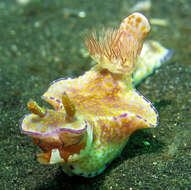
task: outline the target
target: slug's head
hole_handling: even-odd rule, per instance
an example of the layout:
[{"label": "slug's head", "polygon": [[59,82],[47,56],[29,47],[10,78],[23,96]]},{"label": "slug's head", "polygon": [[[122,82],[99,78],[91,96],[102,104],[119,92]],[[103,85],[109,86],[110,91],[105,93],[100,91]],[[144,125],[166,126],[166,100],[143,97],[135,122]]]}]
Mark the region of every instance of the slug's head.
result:
[{"label": "slug's head", "polygon": [[102,69],[107,69],[113,73],[120,74],[131,75],[135,68],[135,62],[137,58],[141,51],[142,47],[143,41],[149,32],[150,30],[150,25],[146,17],[140,13],[135,12],[123,20],[119,28],[120,29],[112,29],[104,30],[97,36],[95,32],[91,32],[90,36],[84,38],[85,45],[93,59],[98,63],[97,68]]},{"label": "slug's head", "polygon": [[32,136],[34,143],[38,145],[43,151],[43,153],[37,155],[37,158],[40,163],[49,164],[60,162],[65,162],[78,160],[79,158],[84,156],[88,151],[92,141],[92,132],[91,127],[87,121],[83,120],[82,117],[77,115],[76,112],[75,107],[71,100],[65,92],[62,97],[62,105],[63,109],[54,110],[50,109],[45,109],[41,107],[35,102],[31,100],[27,103],[28,109],[33,113],[25,115],[21,122],[21,126],[20,126],[22,133]]}]

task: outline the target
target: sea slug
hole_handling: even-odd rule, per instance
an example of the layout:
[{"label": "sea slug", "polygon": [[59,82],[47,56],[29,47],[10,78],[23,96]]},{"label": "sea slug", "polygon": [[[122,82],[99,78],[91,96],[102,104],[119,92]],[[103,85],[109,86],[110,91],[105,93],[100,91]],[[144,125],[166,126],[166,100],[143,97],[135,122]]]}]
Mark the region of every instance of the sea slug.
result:
[{"label": "sea slug", "polygon": [[42,98],[52,105],[53,109],[48,109],[40,107],[35,101],[31,100],[27,103],[28,109],[33,113],[24,115],[21,121],[21,132],[32,137],[34,143],[42,149],[43,153],[38,154],[37,158],[40,163],[47,164],[61,163],[65,172],[69,175],[75,174],[86,177],[93,177],[101,173],[111,161],[119,155],[125,146],[130,135],[136,130],[144,128],[153,128],[157,126],[158,122],[158,113],[150,102],[139,93],[136,90],[134,86],[148,75],[152,73],[154,69],[160,66],[161,62],[168,54],[168,50],[162,47],[158,42],[150,41],[143,43],[145,38],[150,30],[150,24],[145,16],[140,13],[135,12],[123,20],[119,29],[107,29],[99,33],[99,37],[92,31],[89,36],[84,38],[86,48],[91,56],[97,64],[83,75],[72,79],[70,78],[66,79],[62,78],[52,82],[47,91],[43,94]]}]

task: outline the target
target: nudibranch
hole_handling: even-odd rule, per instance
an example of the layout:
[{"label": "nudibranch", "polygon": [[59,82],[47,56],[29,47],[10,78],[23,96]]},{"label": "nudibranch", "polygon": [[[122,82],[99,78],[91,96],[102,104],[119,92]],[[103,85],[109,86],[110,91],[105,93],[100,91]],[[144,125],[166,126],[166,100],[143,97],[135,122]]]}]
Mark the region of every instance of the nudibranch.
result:
[{"label": "nudibranch", "polygon": [[[127,142],[129,136],[136,130],[144,128],[154,128],[158,122],[158,116],[157,112],[151,103],[139,93],[135,89],[133,83],[138,83],[146,76],[151,73],[154,68],[158,67],[162,59],[168,54],[168,50],[164,48],[156,42],[150,41],[143,45],[143,42],[150,30],[150,24],[147,18],[140,13],[135,12],[123,20],[119,29],[112,29],[104,30],[97,36],[95,32],[91,32],[89,36],[84,38],[86,48],[91,56],[97,63],[92,69],[83,75],[76,78],[61,79],[55,80],[41,98],[52,105],[53,109],[47,109],[39,106],[35,101],[31,100],[27,103],[28,108],[32,113],[24,116],[20,126],[22,133],[26,134],[32,137],[34,143],[42,149],[43,153],[37,154],[37,158],[40,163],[47,164],[61,163],[65,172],[69,175],[75,174],[86,177],[93,177],[101,173],[111,161],[120,154]],[[139,56],[143,47],[145,52]],[[150,56],[148,61],[145,56]]]}]

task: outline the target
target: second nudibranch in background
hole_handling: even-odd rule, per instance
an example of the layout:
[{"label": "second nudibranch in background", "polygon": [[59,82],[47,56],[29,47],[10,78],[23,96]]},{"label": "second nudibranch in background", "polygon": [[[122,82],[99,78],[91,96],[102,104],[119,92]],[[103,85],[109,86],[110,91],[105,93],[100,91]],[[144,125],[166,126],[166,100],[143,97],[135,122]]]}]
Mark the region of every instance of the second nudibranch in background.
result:
[{"label": "second nudibranch in background", "polygon": [[[140,13],[133,13],[122,21],[119,29],[110,29],[102,31],[98,38],[93,31],[89,37],[85,37],[85,45],[91,56],[97,63],[92,69],[83,75],[73,79],[60,79],[53,82],[42,97],[46,101],[52,105],[54,109],[48,109],[40,107],[35,101],[31,100],[27,103],[28,109],[33,113],[25,115],[21,122],[21,132],[32,137],[33,141],[42,149],[43,153],[38,154],[37,158],[40,163],[49,164],[62,163],[65,172],[69,175],[76,174],[81,176],[90,177],[96,176],[102,172],[110,162],[120,154],[127,142],[129,136],[136,130],[144,128],[151,128],[156,127],[158,120],[158,116],[157,112],[150,102],[135,90],[132,82],[137,83],[150,73],[156,67],[158,67],[162,59],[168,54],[168,50],[162,47],[159,43],[151,41],[147,43],[144,47],[143,42],[150,30],[150,25],[146,17]],[[140,55],[142,48],[145,48],[146,55]],[[149,56],[148,64],[146,59],[147,53]]]}]

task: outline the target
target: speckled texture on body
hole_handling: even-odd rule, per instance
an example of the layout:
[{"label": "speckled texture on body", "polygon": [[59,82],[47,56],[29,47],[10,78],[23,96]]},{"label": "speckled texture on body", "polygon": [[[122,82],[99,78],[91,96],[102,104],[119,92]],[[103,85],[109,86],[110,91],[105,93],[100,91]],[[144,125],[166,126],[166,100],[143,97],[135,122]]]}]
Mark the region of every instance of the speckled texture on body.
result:
[{"label": "speckled texture on body", "polygon": [[[141,51],[143,41],[150,30],[150,25],[146,17],[139,13],[134,13],[123,20],[118,30],[108,30],[102,34],[98,41],[93,33],[89,38],[85,38],[86,46],[91,56],[97,61],[97,65],[80,77],[72,79],[60,79],[52,83],[48,89],[43,95],[42,98],[53,106],[54,110],[42,108],[34,101],[30,100],[27,105],[32,114],[28,114],[22,119],[20,128],[22,133],[32,136],[34,143],[38,145],[44,152],[36,156],[40,163],[49,164],[61,163],[64,167],[64,172],[70,175],[75,174],[86,177],[93,177],[101,173],[111,161],[119,155],[122,151],[127,142],[128,137],[136,130],[144,128],[151,128],[157,126],[158,122],[158,113],[149,101],[134,89],[132,83],[132,74],[135,69],[139,69],[139,65],[136,65],[137,58]],[[154,60],[152,70],[154,70],[156,61]],[[142,78],[148,75],[143,73]],[[147,59],[145,57],[145,64]]]}]

